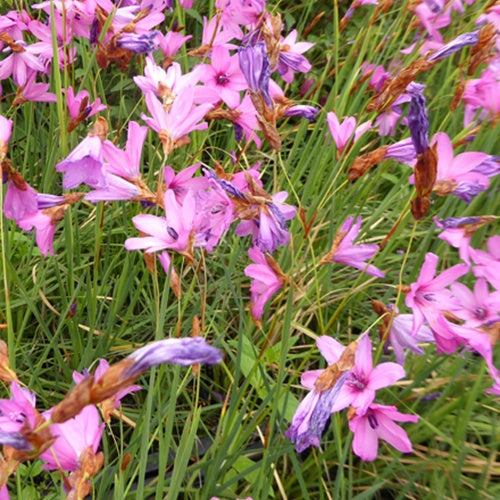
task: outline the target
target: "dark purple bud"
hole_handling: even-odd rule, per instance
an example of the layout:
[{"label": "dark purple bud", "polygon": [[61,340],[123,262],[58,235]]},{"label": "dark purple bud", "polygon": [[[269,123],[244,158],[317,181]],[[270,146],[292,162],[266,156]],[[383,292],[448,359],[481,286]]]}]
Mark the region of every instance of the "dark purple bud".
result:
[{"label": "dark purple bud", "polygon": [[440,392],[436,392],[438,393],[433,393],[426,395],[420,399],[422,400],[420,401],[429,401],[437,399],[442,396]]},{"label": "dark purple bud", "polygon": [[439,220],[436,218],[435,222],[438,227],[444,229],[453,228],[457,228],[467,224],[473,224],[478,222],[480,218],[474,217],[458,217],[454,218],[447,218]]},{"label": "dark purple bud", "polygon": [[307,105],[298,105],[288,108],[285,112],[285,116],[289,117],[292,116],[300,116],[312,122],[315,120],[316,116],[319,111],[319,108]]},{"label": "dark purple bud", "polygon": [[245,77],[249,87],[252,91],[257,92],[260,90],[265,101],[268,106],[272,106],[272,102],[269,93],[269,82],[271,73],[270,68],[270,63],[266,51],[266,47],[264,42],[259,42],[253,45],[242,46],[238,48],[239,64],[241,70]]},{"label": "dark purple bud", "polygon": [[183,338],[167,339],[151,343],[139,349],[126,358],[133,360],[134,364],[123,373],[123,377],[134,376],[143,372],[154,366],[168,362],[185,366],[201,363],[208,364],[216,364],[222,362],[222,352],[218,349],[207,344],[203,338],[199,337]]},{"label": "dark purple bud", "polygon": [[463,47],[477,44],[479,36],[479,29],[478,31],[470,32],[460,35],[456,38],[436,51],[427,58],[428,61],[433,61],[445,58],[462,49]]},{"label": "dark purple bud", "polygon": [[406,91],[411,97],[410,105],[408,115],[408,124],[410,131],[411,138],[417,154],[423,154],[425,150],[429,147],[428,139],[429,127],[429,123],[427,113],[426,102],[423,93],[424,86],[417,83],[410,83],[407,88]]},{"label": "dark purple bud", "polygon": [[247,199],[246,198],[243,192],[237,188],[234,184],[229,181],[220,178],[213,170],[208,168],[203,169],[205,175],[214,181],[227,193],[231,196],[244,200]]},{"label": "dark purple bud", "polygon": [[233,127],[235,136],[235,140],[238,142],[242,139],[243,135],[243,128],[239,125],[235,123],[233,123]]},{"label": "dark purple bud", "polygon": [[444,4],[442,0],[423,0],[424,2],[431,11],[432,13],[436,14],[442,11],[443,9]]},{"label": "dark purple bud", "polygon": [[92,44],[96,43],[98,38],[99,32],[99,24],[98,20],[95,16],[91,24],[89,40],[91,44]]},{"label": "dark purple bud", "polygon": [[11,433],[2,431],[0,431],[0,444],[9,446],[17,450],[23,451],[27,452],[33,450],[33,446],[29,442],[25,436],[20,433],[15,432]]},{"label": "dark purple bud", "polygon": [[155,49],[155,39],[157,35],[156,31],[151,33],[145,34],[126,33],[121,35],[116,44],[121,48],[129,50],[140,54],[144,54],[149,53]]}]

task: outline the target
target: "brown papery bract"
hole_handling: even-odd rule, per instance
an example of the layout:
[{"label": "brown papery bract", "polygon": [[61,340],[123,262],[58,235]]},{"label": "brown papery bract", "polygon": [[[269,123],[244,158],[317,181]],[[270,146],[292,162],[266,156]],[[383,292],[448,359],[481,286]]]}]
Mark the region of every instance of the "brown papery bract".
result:
[{"label": "brown papery bract", "polygon": [[343,352],[338,362],[328,366],[318,378],[315,383],[315,390],[318,392],[323,392],[333,387],[339,379],[342,373],[353,369],[354,365],[355,355],[357,348],[358,342],[354,341],[347,346]]}]

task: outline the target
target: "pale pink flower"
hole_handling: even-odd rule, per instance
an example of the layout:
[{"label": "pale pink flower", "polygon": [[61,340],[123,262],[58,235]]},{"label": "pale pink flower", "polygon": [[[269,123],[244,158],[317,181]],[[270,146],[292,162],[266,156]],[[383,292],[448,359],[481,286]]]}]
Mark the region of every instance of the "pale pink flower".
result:
[{"label": "pale pink flower", "polygon": [[56,226],[51,217],[44,212],[44,210],[38,210],[37,212],[30,214],[25,214],[24,217],[17,221],[18,226],[27,231],[36,228],[36,242],[43,256],[46,257],[48,253],[54,256],[53,246],[53,242]]},{"label": "pale pink flower", "polygon": [[371,121],[364,122],[356,128],[357,121],[355,117],[347,117],[341,125],[334,111],[327,113],[327,122],[332,136],[338,149],[342,151],[354,133],[353,143],[357,141],[361,135],[365,133],[371,126]]},{"label": "pale pink flower", "polygon": [[487,241],[487,247],[488,251],[477,249],[471,249],[470,254],[471,258],[475,265],[472,269],[475,276],[479,278],[485,278],[492,286],[498,290],[500,289],[500,235],[493,235]]},{"label": "pale pink flower", "polygon": [[5,217],[18,221],[26,215],[30,215],[36,213],[38,209],[37,194],[35,190],[25,182],[22,183],[22,186],[18,183],[14,181],[10,181],[5,194],[4,205],[4,213]]},{"label": "pale pink flower", "polygon": [[[46,470],[53,470],[60,469],[64,471],[76,471],[79,467],[79,460],[82,453],[89,447],[96,453],[100,443],[104,426],[100,421],[99,413],[97,409],[94,405],[88,405],[75,417],[68,420],[60,424],[50,424],[50,430],[53,436],[57,438],[51,447],[39,456],[47,463],[42,467]],[[51,409],[43,414],[46,419],[50,421]]]}]

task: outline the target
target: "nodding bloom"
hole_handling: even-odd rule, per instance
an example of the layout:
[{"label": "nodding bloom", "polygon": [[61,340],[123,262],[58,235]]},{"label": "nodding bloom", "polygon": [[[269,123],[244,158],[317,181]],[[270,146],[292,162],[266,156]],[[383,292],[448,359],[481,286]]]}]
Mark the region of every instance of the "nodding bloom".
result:
[{"label": "nodding bloom", "polygon": [[475,264],[472,269],[475,276],[479,278],[485,278],[496,290],[500,289],[500,235],[494,235],[489,238],[486,243],[488,251],[477,249],[471,249],[470,255],[472,260]]},{"label": "nodding bloom", "polygon": [[388,406],[372,403],[367,409],[365,413],[357,415],[349,421],[349,428],[354,434],[353,442],[352,444],[354,453],[364,461],[373,461],[377,457],[378,451],[378,440],[381,439],[387,442],[400,451],[404,453],[410,453],[412,450],[412,445],[406,432],[394,422],[411,422],[416,423],[420,418],[416,415],[409,415],[398,412],[396,406]]},{"label": "nodding bloom", "polygon": [[331,337],[321,335],[316,341],[318,348],[328,364],[328,368],[321,370],[311,370],[303,373],[301,379],[301,385],[310,391],[298,406],[291,423],[290,427],[285,434],[295,445],[297,452],[301,452],[310,446],[319,446],[324,428],[331,413],[331,409],[352,367],[353,353],[356,349],[356,343],[350,344],[347,348]]},{"label": "nodding bloom", "polygon": [[362,217],[358,216],[356,223],[353,225],[354,221],[354,217],[348,217],[339,230],[335,237],[330,251],[321,259],[320,264],[326,264],[332,262],[340,263],[351,266],[360,270],[366,270],[367,274],[378,277],[385,277],[384,273],[371,264],[367,266],[366,261],[374,256],[378,250],[378,245],[374,244],[362,244],[354,245],[354,240],[358,237],[362,222]]},{"label": "nodding bloom", "polygon": [[94,102],[90,103],[89,100],[90,96],[87,90],[81,90],[75,96],[73,86],[69,86],[65,91],[67,108],[71,119],[71,122],[68,128],[71,131],[80,123],[106,108],[106,106],[102,104],[100,99],[98,97]]},{"label": "nodding bloom", "polygon": [[460,50],[464,47],[471,45],[476,45],[478,41],[479,37],[479,29],[478,31],[463,33],[465,34],[460,35],[437,50],[426,58],[430,61],[434,61],[445,58]]},{"label": "nodding bloom", "polygon": [[425,150],[429,147],[429,126],[428,115],[426,105],[426,101],[423,95],[423,90],[426,86],[413,82],[407,87],[406,91],[411,97],[410,105],[408,113],[408,124],[410,131],[411,138],[417,154],[423,154]]},{"label": "nodding bloom", "polygon": [[265,102],[271,108],[272,102],[269,92],[269,84],[271,72],[269,59],[267,55],[265,43],[262,41],[254,44],[239,47],[238,53],[240,69],[245,77],[249,88],[256,93],[260,91]]},{"label": "nodding bloom", "polygon": [[[75,471],[79,469],[81,457],[86,453],[89,447],[95,455],[100,444],[105,423],[101,424],[98,410],[94,405],[90,405],[83,408],[79,414],[63,423],[51,424],[50,429],[52,434],[56,439],[49,449],[43,452],[40,456],[46,463],[43,467],[46,470],[54,470],[59,469],[65,471]],[[51,414],[51,409],[43,414],[46,420],[50,420]]]},{"label": "nodding bloom", "polygon": [[294,71],[305,73],[309,72],[311,68],[309,61],[301,54],[315,45],[314,43],[304,42],[295,43],[298,35],[297,30],[292,30],[287,36],[287,37],[281,40],[278,61],[278,71],[285,82],[290,83],[293,81],[294,75]]},{"label": "nodding bloom", "polygon": [[4,213],[5,217],[18,221],[26,215],[31,215],[37,212],[38,208],[37,197],[36,191],[22,178],[18,172],[12,169],[7,170],[8,186],[5,194],[4,207]]},{"label": "nodding bloom", "polygon": [[0,163],[7,153],[8,149],[8,145],[11,135],[12,131],[13,121],[4,117],[3,115],[0,115]]},{"label": "nodding bloom", "polygon": [[265,305],[269,300],[278,290],[282,288],[286,280],[286,276],[284,275],[276,261],[269,255],[264,254],[258,247],[248,248],[248,254],[253,263],[247,266],[244,271],[245,275],[253,279],[250,289],[251,291],[251,312],[254,319],[258,321],[262,318]]}]

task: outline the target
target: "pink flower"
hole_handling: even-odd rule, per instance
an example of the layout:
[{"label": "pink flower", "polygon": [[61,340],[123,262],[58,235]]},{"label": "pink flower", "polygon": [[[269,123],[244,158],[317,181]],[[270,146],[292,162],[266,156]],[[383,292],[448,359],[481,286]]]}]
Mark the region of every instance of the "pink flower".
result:
[{"label": "pink flower", "polygon": [[17,221],[27,215],[32,215],[36,213],[38,209],[37,194],[35,190],[24,181],[20,182],[16,182],[16,180],[11,180],[8,184],[4,202],[4,216]]},{"label": "pink flower", "polygon": [[15,51],[6,58],[2,60],[0,67],[0,80],[8,79],[12,74],[15,85],[23,87],[26,85],[29,74],[33,73],[33,80],[38,72],[44,72],[45,68],[39,57],[34,54],[40,53],[37,49],[28,45],[22,40],[8,41],[9,47],[2,52],[13,50]]},{"label": "pink flower", "polygon": [[193,192],[189,191],[183,201],[182,206],[176,199],[173,190],[167,190],[164,197],[164,201],[166,216],[162,217],[146,214],[141,214],[136,216],[132,219],[135,226],[141,232],[150,236],[129,238],[125,242],[125,249],[130,250],[144,249],[148,253],[169,249],[180,251],[187,250],[190,243],[190,238],[193,227],[193,223],[195,215],[195,201]]},{"label": "pink flower", "polygon": [[475,265],[472,269],[475,276],[485,278],[496,290],[500,289],[500,235],[493,235],[487,241],[487,245],[488,251],[477,249],[471,249],[470,253],[471,258]]},{"label": "pink flower", "polygon": [[93,103],[89,102],[90,95],[87,90],[81,90],[75,95],[72,85],[65,91],[67,108],[71,119],[76,120],[82,115],[84,120],[107,108],[102,104],[100,98],[97,98]]},{"label": "pink flower", "polygon": [[201,80],[208,87],[216,91],[220,99],[226,103],[231,108],[238,106],[240,99],[240,91],[247,89],[247,83],[245,78],[239,67],[238,55],[229,56],[229,50],[223,46],[214,46],[211,51],[211,63],[202,65]]},{"label": "pink flower", "polygon": [[194,130],[205,130],[209,125],[205,122],[200,122],[208,111],[212,108],[212,104],[207,103],[196,106],[194,104],[194,91],[192,87],[185,87],[181,93],[176,97],[169,111],[166,111],[158,99],[152,93],[148,92],[145,97],[148,109],[153,117],[141,114],[142,119],[154,130],[159,133],[165,154],[169,153],[178,145],[176,141]]},{"label": "pink flower", "polygon": [[178,203],[182,204],[186,196],[189,191],[196,191],[208,188],[208,179],[205,177],[193,177],[198,170],[201,164],[197,163],[185,168],[176,174],[172,167],[166,166],[164,170],[164,178],[166,190],[172,190]]},{"label": "pink flower", "polygon": [[413,310],[414,317],[412,333],[414,336],[422,325],[425,318],[434,332],[439,326],[437,322],[438,317],[442,315],[442,310],[451,310],[456,304],[455,300],[450,291],[445,288],[457,279],[467,273],[470,268],[465,264],[458,264],[436,276],[435,275],[439,258],[434,253],[427,253],[418,278],[416,282],[410,285],[410,292],[406,295],[405,302],[407,306]]},{"label": "pink flower", "polygon": [[45,210],[38,210],[37,212],[30,214],[26,214],[24,217],[17,221],[17,223],[23,230],[28,231],[36,227],[36,242],[43,256],[46,257],[49,252],[54,257],[53,242],[56,226],[50,215],[46,215]]},{"label": "pink flower", "polygon": [[349,421],[349,428],[354,433],[353,446],[353,452],[364,461],[374,461],[378,452],[378,439],[386,441],[398,450],[404,453],[410,453],[412,450],[412,445],[406,433],[402,428],[395,424],[395,422],[418,422],[419,418],[417,415],[410,415],[399,413],[395,406],[378,405],[373,403],[368,408],[364,414],[358,415]]},{"label": "pink flower", "polygon": [[[75,417],[70,419],[63,423],[59,424],[51,424],[50,429],[53,436],[57,438],[53,445],[39,456],[47,463],[42,467],[46,470],[53,470],[60,469],[66,471],[74,471],[79,469],[79,459],[83,452],[89,447],[96,453],[101,440],[104,424],[100,424],[100,420],[99,413],[96,407],[92,405],[88,405]],[[42,415],[48,420],[50,419],[51,409],[47,412]]]},{"label": "pink flower", "polygon": [[0,162],[7,153],[8,149],[8,144],[11,136],[12,130],[13,121],[4,117],[3,115],[0,115]]},{"label": "pink flower", "polygon": [[489,294],[488,285],[485,279],[480,278],[476,281],[473,293],[464,285],[460,283],[452,283],[451,290],[457,301],[457,307],[451,310],[456,316],[465,321],[465,325],[471,327],[479,327],[486,324],[500,321],[500,290]]},{"label": "pink flower", "polygon": [[343,150],[354,132],[354,137],[353,142],[357,141],[361,135],[365,133],[371,126],[371,121],[364,122],[356,128],[357,120],[353,117],[347,117],[341,125],[334,111],[327,113],[327,122],[332,136],[338,149]]},{"label": "pink flower", "polygon": [[335,237],[332,247],[329,253],[323,257],[320,263],[325,264],[331,262],[336,262],[351,266],[362,271],[366,269],[366,273],[373,276],[384,277],[384,273],[371,264],[367,266],[366,261],[374,256],[378,250],[378,245],[374,244],[364,244],[354,245],[354,240],[358,237],[362,222],[362,217],[358,216],[356,224],[353,225],[354,217],[348,217]]},{"label": "pink flower", "polygon": [[338,396],[332,406],[331,412],[339,411],[350,405],[355,407],[359,415],[363,415],[373,401],[375,397],[376,390],[392,385],[398,380],[405,376],[405,371],[399,364],[390,362],[382,363],[373,368],[372,353],[372,345],[368,335],[364,335],[359,341],[355,355],[354,368],[348,376],[343,385]]},{"label": "pink flower", "polygon": [[24,86],[20,86],[17,90],[16,97],[11,105],[16,106],[22,104],[28,101],[39,102],[56,102],[57,98],[55,94],[47,91],[51,85],[43,83],[35,83],[36,73],[32,72],[26,79]]},{"label": "pink flower", "polygon": [[276,292],[283,287],[286,277],[281,271],[277,263],[268,254],[267,256],[257,247],[253,247],[248,250],[249,257],[255,263],[248,265],[245,269],[245,275],[253,279],[250,289],[251,291],[251,309],[252,315],[258,322],[262,317],[265,305]]}]

